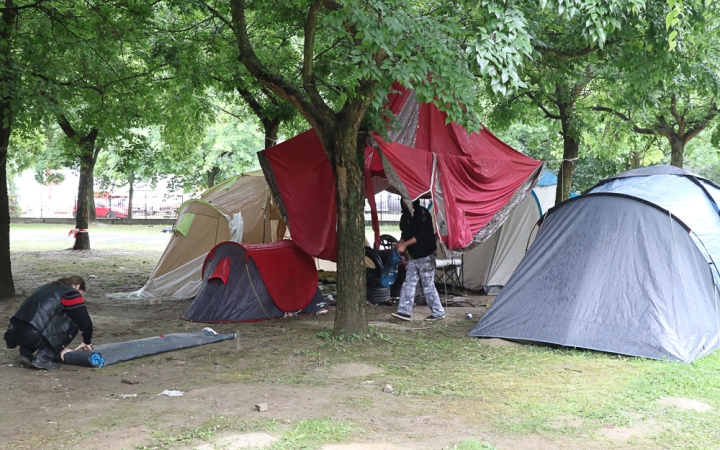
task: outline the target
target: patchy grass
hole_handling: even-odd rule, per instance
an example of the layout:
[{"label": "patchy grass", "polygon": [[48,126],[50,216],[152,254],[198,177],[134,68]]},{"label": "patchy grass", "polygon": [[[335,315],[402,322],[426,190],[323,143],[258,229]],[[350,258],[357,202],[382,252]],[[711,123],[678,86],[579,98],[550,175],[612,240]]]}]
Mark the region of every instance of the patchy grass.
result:
[{"label": "patchy grass", "polygon": [[[249,391],[261,387],[334,388],[335,402],[354,410],[369,412],[388,423],[401,416],[430,415],[462,429],[482,431],[483,441],[463,441],[450,450],[511,448],[485,436],[496,436],[504,443],[538,437],[563,447],[657,449],[720,449],[720,351],[691,364],[656,361],[587,351],[536,346],[490,346],[483,341],[465,336],[474,323],[459,318],[436,324],[417,323],[393,324],[387,318],[390,308],[370,308],[368,314],[377,327],[362,339],[332,338],[332,312],[329,316],[231,325],[226,330],[239,332],[238,349],[189,349],[180,353],[147,358],[84,373],[83,383],[96,383],[115,376],[115,387],[125,372],[147,370],[145,366],[183,367],[183,374],[171,386],[185,390],[230,384]],[[98,320],[98,339],[130,338],[130,329],[134,334],[186,329],[171,301],[157,306],[118,303],[104,298],[104,293],[134,290],[145,282],[164,247],[154,250],[147,245],[136,251],[134,241],[163,235],[157,227],[113,225],[91,229],[92,252],[61,251],[71,245],[65,225],[12,225],[11,244],[16,287],[26,292],[55,277],[71,273],[99,275],[89,281],[88,302],[92,315],[102,311],[105,322]],[[159,431],[149,448],[166,448],[211,438],[221,431],[267,431],[284,436],[271,449],[319,448],[322,444],[352,439],[361,427],[372,428],[355,415],[346,420],[333,420],[326,409],[309,414],[304,404],[297,418],[313,418],[303,422],[245,422],[227,415],[238,414],[237,410],[220,411],[225,415],[202,418],[183,431]],[[137,424],[138,419],[123,410],[102,412],[81,434]],[[345,363],[360,363],[383,370],[382,375],[373,375],[376,385],[363,384],[371,377],[351,373],[340,378],[333,374],[333,367]],[[657,404],[661,397],[685,397],[705,402],[715,409],[705,413]],[[609,429],[633,429],[645,426],[648,430],[616,443],[603,434]],[[365,431],[364,440],[384,441],[393,432],[378,428]],[[58,235],[64,246],[58,246],[49,258],[43,235]],[[51,447],[54,441],[49,437],[24,440],[32,447]],[[396,393],[377,397],[382,383],[391,383]],[[152,430],[162,429],[164,417],[153,415]],[[143,386],[140,397],[154,397],[158,391]],[[105,232],[110,250],[97,249]],[[14,373],[4,372],[3,381],[11,380]],[[469,431],[457,439],[476,435]],[[20,392],[24,384],[13,388]]]},{"label": "patchy grass", "polygon": [[[89,226],[90,241],[92,250],[120,250],[128,252],[163,252],[170,238],[170,233],[162,233],[161,230],[169,225],[112,225],[92,222]],[[11,252],[25,252],[56,251],[71,248],[75,240],[67,234],[75,226],[64,224],[10,224]]]},{"label": "patchy grass", "polygon": [[354,435],[361,431],[359,428],[346,421],[330,419],[325,420],[310,420],[302,421],[289,430],[282,434],[279,440],[265,448],[268,450],[294,450],[305,449],[309,450],[318,449],[325,444],[338,443],[349,440]]}]

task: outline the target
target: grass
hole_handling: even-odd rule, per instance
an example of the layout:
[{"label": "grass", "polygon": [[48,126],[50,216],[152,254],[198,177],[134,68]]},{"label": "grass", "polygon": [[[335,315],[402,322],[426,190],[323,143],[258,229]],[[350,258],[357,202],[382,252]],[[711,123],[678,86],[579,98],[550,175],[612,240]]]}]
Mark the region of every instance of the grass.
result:
[{"label": "grass", "polygon": [[[160,232],[166,225],[114,225],[91,223],[88,228],[90,235],[91,249],[96,250],[120,250],[128,252],[163,252],[170,238],[170,234]],[[20,252],[57,251],[71,248],[75,242],[67,233],[75,226],[64,224],[10,224],[10,230],[11,252]]]},{"label": "grass", "polygon": [[[336,381],[328,379],[328,369],[340,363],[357,362],[384,369],[382,379],[374,377],[378,383],[390,383],[402,401],[421,406],[423,413],[510,439],[539,436],[567,447],[575,444],[593,448],[609,448],[616,445],[602,434],[604,430],[651,426],[653,432],[622,442],[624,448],[651,449],[720,449],[720,352],[715,352],[691,364],[656,361],[588,351],[537,346],[489,346],[481,340],[465,337],[473,323],[464,320],[414,328],[414,324],[378,328],[363,339],[333,339],[327,331],[331,326],[330,320],[320,319],[240,324],[236,327],[247,343],[272,335],[272,344],[243,349],[243,359],[249,362],[239,370],[232,366],[238,357],[235,353],[207,355],[208,365],[218,360],[219,375],[191,381],[194,388],[218,382],[268,383],[304,386],[323,386]],[[272,423],[238,423],[215,417],[200,427],[170,436],[158,436],[150,448],[161,448],[196,440],[212,440],[219,432],[261,430],[282,434],[271,450],[319,448],[324,443],[347,441],[360,432],[356,424],[324,418],[275,427]],[[68,225],[12,225],[11,245],[14,257],[26,267],[42,267],[43,259],[38,251],[46,242],[33,242],[31,234],[67,233]],[[67,258],[69,267],[100,274],[124,265],[141,280],[144,255],[99,253],[91,260],[82,252]],[[131,252],[133,239],[160,234],[158,227],[112,225],[91,230],[91,238],[105,234],[116,250]],[[369,378],[351,376],[346,381],[346,397],[337,400],[358,410],[373,407],[356,387]],[[659,405],[661,397],[683,397],[702,401],[715,408],[707,413]],[[491,444],[470,440],[455,445],[450,450],[492,450]],[[65,268],[53,268],[58,273],[70,272]]]},{"label": "grass", "polygon": [[[217,416],[198,427],[173,435],[155,434],[152,444],[135,447],[144,450],[157,450],[171,448],[183,444],[187,445],[202,442],[215,442],[217,448],[223,448],[223,445],[217,445],[219,434],[232,432],[243,433],[263,431],[275,434],[281,433],[280,437],[273,443],[264,447],[263,450],[315,450],[326,444],[343,442],[362,431],[347,421],[331,419],[316,419],[301,421],[290,426],[286,425],[282,427],[275,421],[233,424],[227,417]],[[470,446],[467,450],[473,450]]]},{"label": "grass", "polygon": [[450,450],[497,450],[497,448],[489,444],[474,440],[467,440],[450,448]]}]

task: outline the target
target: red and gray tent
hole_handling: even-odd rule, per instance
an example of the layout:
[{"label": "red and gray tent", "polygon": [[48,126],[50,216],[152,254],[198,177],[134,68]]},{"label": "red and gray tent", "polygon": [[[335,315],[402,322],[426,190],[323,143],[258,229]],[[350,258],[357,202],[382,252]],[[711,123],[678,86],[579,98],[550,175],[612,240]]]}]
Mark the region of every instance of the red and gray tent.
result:
[{"label": "red and gray tent", "polygon": [[[470,133],[455,123],[447,123],[447,115],[431,103],[420,104],[414,92],[395,85],[395,92],[390,95],[387,107],[395,116],[387,141],[377,134],[372,134],[372,144],[365,149],[365,194],[371,206],[377,243],[378,236],[377,215],[374,203],[374,194],[386,189],[395,189],[408,203],[420,197],[430,197],[433,201],[433,212],[436,218],[436,233],[446,249],[463,251],[484,241],[502,224],[509,213],[531,190],[542,172],[542,163],[516,151],[484,128],[478,133]],[[316,133],[310,130],[258,154],[266,178],[295,242],[311,256],[335,261],[337,257],[337,213],[335,179],[328,158]]]},{"label": "red and gray tent", "polygon": [[203,283],[197,296],[182,317],[186,320],[194,322],[215,323],[259,321],[290,316],[319,313],[327,310],[327,305],[317,287],[317,273],[313,259],[289,239],[266,244],[248,244],[231,241],[221,242],[210,251],[203,265]]}]

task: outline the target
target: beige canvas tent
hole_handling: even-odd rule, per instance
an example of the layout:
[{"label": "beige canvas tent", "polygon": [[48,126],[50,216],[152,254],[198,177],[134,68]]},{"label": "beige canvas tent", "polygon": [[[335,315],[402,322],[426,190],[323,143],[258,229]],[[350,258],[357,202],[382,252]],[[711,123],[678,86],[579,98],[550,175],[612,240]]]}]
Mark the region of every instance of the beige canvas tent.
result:
[{"label": "beige canvas tent", "polygon": [[285,235],[286,228],[275,207],[271,202],[265,179],[259,170],[229,179],[204,192],[200,198],[187,201],[178,209],[178,217],[172,238],[145,286],[129,296],[152,299],[158,297],[191,298],[196,295],[202,283],[201,267],[206,256],[216,244],[229,240],[246,243],[263,243],[276,241]]}]

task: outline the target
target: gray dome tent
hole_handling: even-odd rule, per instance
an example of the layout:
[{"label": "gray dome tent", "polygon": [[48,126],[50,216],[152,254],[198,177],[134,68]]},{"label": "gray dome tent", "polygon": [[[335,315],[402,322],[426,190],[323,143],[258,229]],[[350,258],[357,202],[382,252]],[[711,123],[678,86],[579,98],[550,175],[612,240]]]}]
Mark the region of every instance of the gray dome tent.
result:
[{"label": "gray dome tent", "polygon": [[550,210],[545,217],[534,243],[488,312],[470,332],[470,336],[493,337],[540,342],[650,358],[690,362],[720,347],[719,275],[715,262],[720,260],[720,188],[713,183],[683,170],[668,166],[657,166],[630,171],[604,180],[581,196],[566,201]]}]

